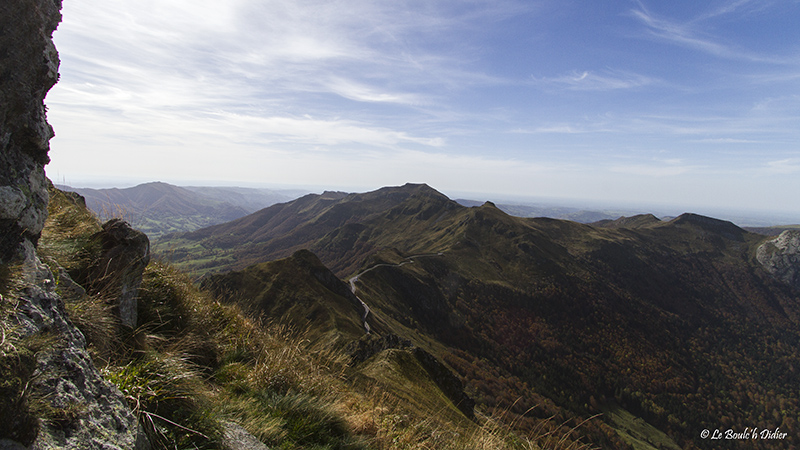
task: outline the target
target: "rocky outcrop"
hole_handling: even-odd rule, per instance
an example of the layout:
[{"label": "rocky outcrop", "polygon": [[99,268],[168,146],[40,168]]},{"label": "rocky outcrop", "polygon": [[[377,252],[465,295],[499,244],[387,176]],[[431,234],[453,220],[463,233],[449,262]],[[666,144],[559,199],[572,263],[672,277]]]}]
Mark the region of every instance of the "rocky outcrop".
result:
[{"label": "rocky outcrop", "polygon": [[463,383],[452,371],[429,352],[419,347],[413,346],[410,340],[391,334],[380,337],[373,334],[367,334],[345,346],[345,352],[350,355],[351,360],[350,365],[354,366],[366,361],[378,353],[391,349],[408,349],[442,392],[465,416],[471,419],[475,418],[474,408],[475,402],[464,391]]},{"label": "rocky outcrop", "polygon": [[764,242],[757,250],[756,257],[759,262],[768,272],[781,281],[794,287],[800,289],[800,230],[785,230],[777,238]]},{"label": "rocky outcrop", "polygon": [[134,229],[125,221],[118,219],[113,219],[102,225],[102,231],[93,236],[92,240],[98,243],[102,252],[100,256],[87,271],[85,284],[93,294],[110,299],[122,324],[130,328],[136,328],[138,317],[138,294],[142,279],[142,275],[150,259],[150,245],[148,237],[143,233]]},{"label": "rocky outcrop", "polygon": [[44,166],[48,161],[49,141],[54,134],[46,119],[46,111],[43,101],[50,88],[57,82],[59,61],[57,52],[52,41],[52,34],[61,20],[61,0],[11,0],[0,2],[0,168],[0,263],[31,256],[31,246],[36,244],[46,220],[48,199]]},{"label": "rocky outcrop", "polygon": [[344,351],[350,356],[351,360],[350,365],[356,365],[367,360],[376,354],[388,349],[401,349],[413,347],[411,341],[393,334],[388,334],[384,336],[380,337],[373,334],[367,334],[356,340],[351,342],[345,347]]}]

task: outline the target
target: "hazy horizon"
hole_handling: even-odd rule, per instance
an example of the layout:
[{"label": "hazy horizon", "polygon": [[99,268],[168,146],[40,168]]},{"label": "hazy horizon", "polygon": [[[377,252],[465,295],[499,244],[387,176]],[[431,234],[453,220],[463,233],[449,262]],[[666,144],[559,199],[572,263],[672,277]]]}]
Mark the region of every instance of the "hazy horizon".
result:
[{"label": "hazy horizon", "polygon": [[[533,194],[508,195],[486,192],[442,190],[431,184],[425,183],[452,199],[482,202],[489,201],[500,204],[548,208],[563,208],[586,211],[617,212],[621,215],[653,214],[660,218],[675,217],[684,213],[695,213],[723,220],[729,220],[740,226],[762,227],[800,224],[800,214],[788,214],[782,211],[752,210],[718,207],[709,207],[693,208],[678,204],[638,203],[611,202],[600,200],[545,197]],[[140,181],[130,180],[121,183],[110,180],[97,180],[74,184],[64,183],[59,180],[52,180],[56,185],[79,189],[85,188],[94,189],[124,189],[155,182],[160,182],[182,187],[218,187],[264,189],[280,192],[284,191],[302,195],[309,193],[319,194],[325,191],[340,191],[350,193],[363,193],[390,186],[367,187],[347,186],[330,186],[257,183],[238,185],[233,182],[196,180],[184,184],[158,180]]]},{"label": "hazy horizon", "polygon": [[234,184],[309,185],[366,189],[422,181],[444,192],[482,192],[508,196],[531,195],[617,204],[685,205],[689,209],[728,209],[783,212],[788,216],[800,215],[800,54],[799,3],[738,0],[703,2],[618,1],[614,2],[499,1],[453,2],[349,2],[345,8],[336,2],[272,0],[123,2],[118,0],[71,0],[64,3],[63,20],[54,38],[61,57],[61,80],[47,96],[48,117],[55,130],[48,173],[54,180],[116,179],[161,180],[184,185],[195,180],[230,180]]}]

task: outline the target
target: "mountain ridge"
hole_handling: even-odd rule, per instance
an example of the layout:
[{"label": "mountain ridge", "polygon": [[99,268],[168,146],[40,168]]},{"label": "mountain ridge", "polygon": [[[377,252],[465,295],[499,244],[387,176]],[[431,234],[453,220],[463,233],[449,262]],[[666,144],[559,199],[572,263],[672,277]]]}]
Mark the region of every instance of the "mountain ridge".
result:
[{"label": "mountain ridge", "polygon": [[[250,261],[276,259],[289,249],[307,248],[340,278],[360,272],[358,294],[370,307],[370,324],[408,339],[432,342],[432,350],[467,380],[469,390],[482,404],[511,409],[514,399],[490,386],[497,381],[485,364],[504,373],[509,386],[530,385],[518,407],[524,409],[550,398],[555,404],[550,410],[571,417],[587,417],[602,410],[604,403],[621,405],[685,446],[709,447],[697,438],[696,427],[714,428],[724,415],[732,426],[784,427],[795,431],[798,425],[784,416],[774,425],[754,407],[769,390],[791,411],[800,410],[799,398],[786,387],[800,381],[793,368],[800,316],[797,292],[765,271],[753,255],[768,237],[751,233],[727,221],[686,213],[665,222],[646,215],[616,222],[615,226],[590,225],[556,219],[511,217],[489,201],[477,207],[463,207],[425,185],[406,185],[360,194],[309,196],[264,210],[233,223],[194,232],[202,238],[180,242],[190,263],[194,247],[210,253],[201,269],[220,270]],[[776,356],[770,368],[759,363],[767,351]],[[728,352],[739,356],[736,367],[725,363]]]},{"label": "mountain ridge", "polygon": [[[191,253],[175,241],[187,243],[190,248],[201,242],[204,247],[217,246],[228,250],[214,262],[204,264],[202,268],[241,269],[255,262],[283,258],[304,247],[315,250],[311,242],[320,241],[316,252],[339,276],[354,272],[360,264],[359,259],[374,251],[376,247],[371,244],[369,234],[377,224],[372,224],[372,228],[365,226],[373,220],[379,220],[384,224],[404,219],[407,224],[410,217],[420,218],[422,223],[432,223],[438,220],[433,215],[445,215],[461,206],[427,185],[407,184],[399,187],[388,187],[364,194],[327,193],[322,195],[310,194],[291,202],[271,206],[255,213],[233,221],[182,234],[166,236],[157,245],[157,251],[179,263]],[[359,249],[349,259],[330,266],[330,256],[347,247]],[[246,248],[240,245],[247,242]],[[387,216],[380,217],[385,211]]]}]

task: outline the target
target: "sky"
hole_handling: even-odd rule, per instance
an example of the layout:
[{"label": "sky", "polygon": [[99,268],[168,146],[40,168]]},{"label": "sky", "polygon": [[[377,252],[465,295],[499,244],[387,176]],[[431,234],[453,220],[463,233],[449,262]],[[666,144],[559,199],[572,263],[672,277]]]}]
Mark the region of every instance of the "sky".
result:
[{"label": "sky", "polygon": [[64,0],[63,21],[53,37],[61,57],[60,81],[47,95],[48,119],[55,129],[47,172],[52,180],[74,186],[130,186],[151,180],[183,185],[312,186],[357,191],[421,181],[443,192],[467,192],[626,204],[678,205],[697,212],[710,208],[779,212],[800,217],[800,16],[800,0],[657,1],[653,0],[346,0]]}]

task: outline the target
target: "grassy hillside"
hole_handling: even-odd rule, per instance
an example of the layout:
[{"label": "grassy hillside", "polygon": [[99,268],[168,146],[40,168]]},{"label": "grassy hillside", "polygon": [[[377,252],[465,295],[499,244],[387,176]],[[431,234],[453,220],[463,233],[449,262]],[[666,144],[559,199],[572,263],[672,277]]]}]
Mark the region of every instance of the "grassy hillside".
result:
[{"label": "grassy hillside", "polygon": [[[518,221],[486,205],[472,210],[458,228],[449,228],[459,239],[438,258],[417,259],[414,264],[380,267],[361,276],[363,298],[375,312],[431,336],[455,349],[447,361],[470,381],[478,400],[504,407],[516,398],[498,398],[492,379],[476,361],[482,359],[561,407],[583,417],[602,412],[606,404],[619,404],[678,441],[681,446],[714,446],[697,438],[696,430],[726,426],[797,430],[798,395],[793,388],[799,382],[797,370],[798,316],[800,309],[797,293],[771,279],[752,260],[753,250],[763,237],[745,232],[732,224],[687,214],[667,223],[646,221],[641,228],[612,230],[559,221]],[[376,254],[373,261],[396,260],[396,254]],[[786,448],[787,442],[775,442],[775,448]]]},{"label": "grassy hillside", "polygon": [[[335,346],[314,345],[316,329],[328,328],[353,337],[359,320],[341,289],[347,289],[309,252],[301,252],[291,258],[252,270],[262,271],[254,280],[268,280],[266,309],[259,300],[246,297],[253,307],[245,314],[237,302],[221,301],[208,292],[200,291],[187,276],[167,264],[152,262],[145,271],[139,301],[139,326],[132,330],[120,326],[101,293],[87,295],[73,290],[61,292],[71,319],[86,337],[92,357],[107,379],[118,386],[139,418],[154,448],[225,448],[225,433],[234,422],[274,449],[502,449],[581,448],[579,433],[545,419],[531,434],[515,431],[513,419],[502,413],[479,409],[474,419],[466,418],[444,391],[429,358],[410,348],[386,348],[355,364],[349,353]],[[41,257],[58,273],[59,266],[77,274],[96,254],[90,244],[99,224],[77,199],[53,189],[47,228],[40,243]],[[16,340],[3,314],[2,371],[4,380],[24,380],[28,361],[47,340]],[[20,401],[0,404],[0,414],[27,420],[62,420],[77,412],[37,410],[35,396],[13,383],[3,382],[4,392],[19,396]],[[15,289],[21,289],[11,268],[2,268],[2,309],[14,308]],[[271,309],[278,304],[293,305],[288,311]],[[25,405],[25,417],[19,415],[19,404]],[[273,314],[282,314],[288,322],[280,322]],[[302,320],[310,321],[315,327],[302,327]]]}]

